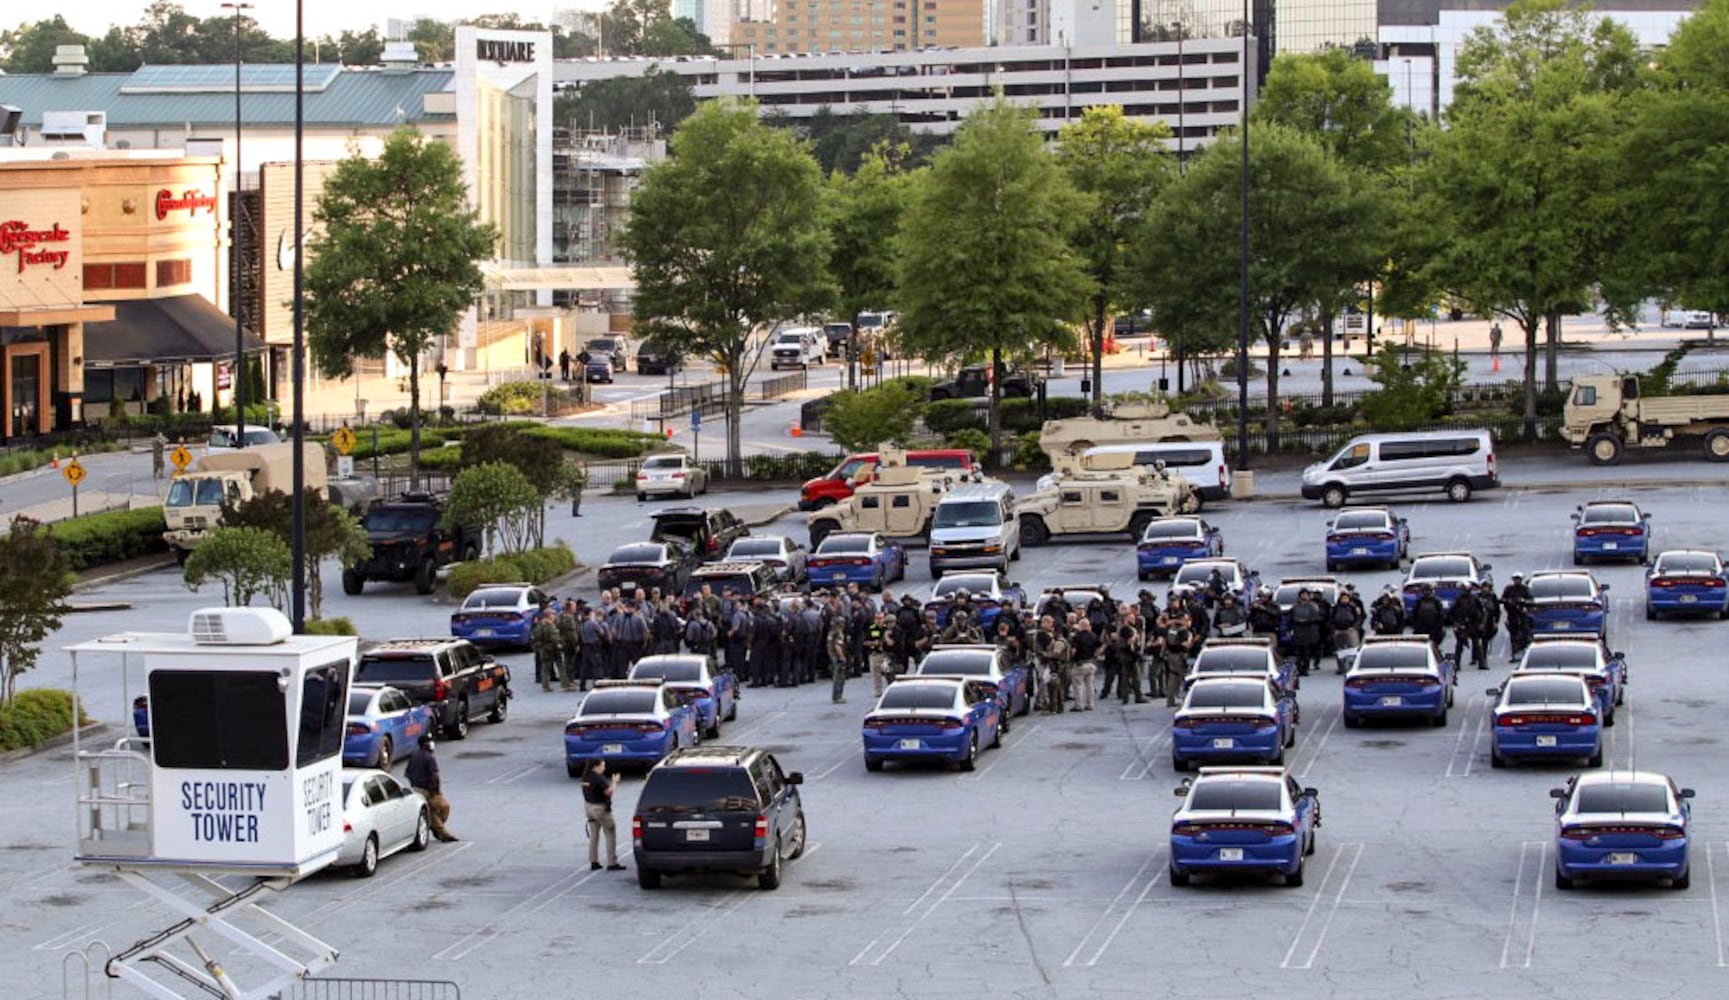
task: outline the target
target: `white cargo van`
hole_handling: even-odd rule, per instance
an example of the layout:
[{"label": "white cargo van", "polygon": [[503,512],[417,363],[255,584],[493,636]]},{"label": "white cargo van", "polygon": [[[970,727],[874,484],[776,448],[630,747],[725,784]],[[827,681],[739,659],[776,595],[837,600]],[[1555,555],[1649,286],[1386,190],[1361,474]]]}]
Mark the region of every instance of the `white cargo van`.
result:
[{"label": "white cargo van", "polygon": [[1328,507],[1340,507],[1353,495],[1442,491],[1455,503],[1469,500],[1474,491],[1500,486],[1492,436],[1486,428],[1437,431],[1372,434],[1355,437],[1327,460],[1309,466],[1303,473],[1301,492],[1306,499],[1319,499]]},{"label": "white cargo van", "polygon": [[977,482],[957,485],[948,491],[938,503],[932,518],[929,547],[930,571],[933,578],[950,569],[973,568],[994,568],[1007,573],[1009,561],[1020,559],[1020,532],[1012,512],[1015,502],[1014,492],[1007,484],[999,482]]}]

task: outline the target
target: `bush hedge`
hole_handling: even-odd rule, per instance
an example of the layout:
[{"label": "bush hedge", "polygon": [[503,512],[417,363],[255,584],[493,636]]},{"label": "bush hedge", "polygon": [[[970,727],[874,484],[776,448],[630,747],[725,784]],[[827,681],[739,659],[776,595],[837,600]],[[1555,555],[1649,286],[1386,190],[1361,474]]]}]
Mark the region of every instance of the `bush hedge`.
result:
[{"label": "bush hedge", "polygon": [[496,385],[483,392],[476,402],[476,407],[480,412],[492,415],[532,415],[540,412],[547,397],[551,397],[556,407],[561,404],[580,402],[580,393],[572,388],[560,385],[553,385],[549,388],[544,381],[518,381]]},{"label": "bush hedge", "polygon": [[527,424],[522,431],[527,437],[554,441],[567,450],[609,458],[635,458],[663,443],[665,439],[658,435],[626,430],[602,429]]},{"label": "bush hedge", "polygon": [[987,426],[988,417],[987,410],[976,407],[972,399],[935,400],[927,405],[924,416],[926,426],[932,433],[947,436],[966,428],[982,429]]},{"label": "bush hedge", "polygon": [[334,618],[316,618],[306,620],[304,624],[304,634],[309,635],[334,636],[358,636],[357,629],[348,617],[336,617]]},{"label": "bush hedge", "polygon": [[152,553],[168,551],[163,535],[165,525],[161,506],[152,506],[92,514],[51,524],[48,529],[67,557],[70,567],[75,571],[134,558]]},{"label": "bush hedge", "polygon": [[458,600],[464,598],[484,584],[520,582],[542,584],[572,571],[577,566],[574,553],[561,543],[549,547],[483,560],[461,563],[451,569],[447,584],[450,595]]},{"label": "bush hedge", "polygon": [[[1028,398],[1004,399],[1000,405],[1002,426],[1005,431],[1016,435],[1041,429],[1045,420],[1063,419],[1086,415],[1091,403],[1085,397],[1047,397],[1042,416],[1037,399]],[[977,400],[961,399],[936,401],[927,405],[924,417],[926,426],[934,433],[947,437],[965,429],[988,430],[988,410],[976,405]]]},{"label": "bush hedge", "polygon": [[747,479],[763,481],[793,481],[800,482],[827,474],[837,463],[840,457],[831,453],[805,451],[777,455],[759,454],[745,457],[745,471]]},{"label": "bush hedge", "polygon": [[[55,689],[27,689],[17,692],[11,704],[0,708],[0,751],[12,750],[35,746],[72,729],[74,700],[71,692]],[[88,718],[81,713],[81,721],[88,722]]]}]

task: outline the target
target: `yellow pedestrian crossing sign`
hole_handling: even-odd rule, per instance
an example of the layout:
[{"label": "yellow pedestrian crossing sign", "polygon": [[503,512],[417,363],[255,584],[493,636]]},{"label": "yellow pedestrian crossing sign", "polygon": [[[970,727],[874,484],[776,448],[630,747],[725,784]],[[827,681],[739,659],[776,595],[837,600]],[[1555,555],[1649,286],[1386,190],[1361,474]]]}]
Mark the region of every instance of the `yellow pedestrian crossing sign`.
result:
[{"label": "yellow pedestrian crossing sign", "polygon": [[85,479],[87,474],[83,466],[74,458],[63,467],[63,474],[69,483],[75,487]]},{"label": "yellow pedestrian crossing sign", "polygon": [[339,454],[345,456],[350,455],[355,446],[356,438],[354,433],[348,426],[342,426],[332,435],[331,442]]},{"label": "yellow pedestrian crossing sign", "polygon": [[177,472],[184,472],[193,459],[191,452],[182,444],[175,447],[168,457]]}]

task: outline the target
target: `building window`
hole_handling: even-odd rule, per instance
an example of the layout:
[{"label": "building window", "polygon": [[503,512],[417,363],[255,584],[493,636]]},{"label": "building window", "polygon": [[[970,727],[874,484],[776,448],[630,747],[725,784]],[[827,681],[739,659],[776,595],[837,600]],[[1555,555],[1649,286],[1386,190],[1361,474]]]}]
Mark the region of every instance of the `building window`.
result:
[{"label": "building window", "polygon": [[146,288],[146,266],[143,262],[116,264],[86,264],[84,270],[84,286],[86,290],[141,289]]},{"label": "building window", "polygon": [[158,261],[156,267],[156,287],[189,284],[192,280],[192,266],[188,259]]}]

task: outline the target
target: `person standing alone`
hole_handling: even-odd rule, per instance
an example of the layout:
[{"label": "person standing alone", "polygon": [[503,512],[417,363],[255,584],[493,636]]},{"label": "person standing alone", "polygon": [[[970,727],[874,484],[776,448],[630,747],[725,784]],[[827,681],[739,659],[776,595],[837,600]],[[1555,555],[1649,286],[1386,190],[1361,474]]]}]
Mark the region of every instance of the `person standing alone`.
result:
[{"label": "person standing alone", "polygon": [[435,744],[432,735],[428,732],[419,738],[417,750],[412,754],[407,765],[405,776],[413,788],[423,794],[427,801],[430,824],[434,835],[440,842],[454,842],[460,839],[448,831],[445,824],[450,812],[450,804],[442,794],[439,766],[434,753]]},{"label": "person standing alone", "polygon": [[612,813],[612,801],[617,783],[617,777],[608,775],[605,760],[593,758],[586,766],[582,784],[588,841],[588,857],[591,870],[601,870],[599,858],[600,837],[604,835],[606,840],[607,870],[622,871],[625,867],[618,862],[616,847],[616,826]]}]

